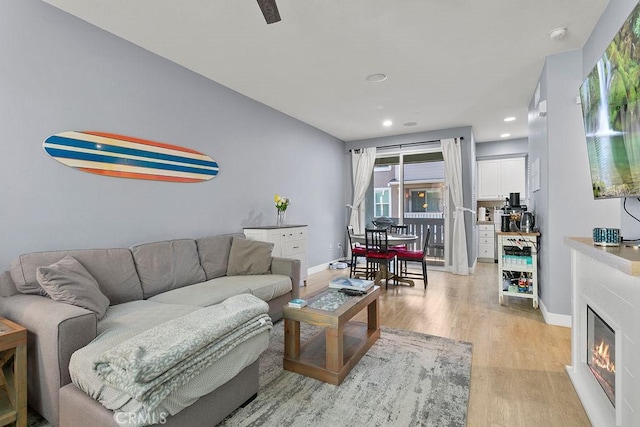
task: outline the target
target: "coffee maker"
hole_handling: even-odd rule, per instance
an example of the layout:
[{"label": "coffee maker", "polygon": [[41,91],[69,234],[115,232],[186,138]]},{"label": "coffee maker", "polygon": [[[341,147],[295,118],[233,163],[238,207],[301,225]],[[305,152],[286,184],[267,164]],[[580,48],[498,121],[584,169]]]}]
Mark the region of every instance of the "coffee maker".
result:
[{"label": "coffee maker", "polygon": [[521,222],[523,215],[523,213],[527,211],[527,205],[520,205],[520,193],[510,193],[509,198],[505,198],[505,204],[503,208],[504,213],[501,219],[501,232],[520,231]]}]

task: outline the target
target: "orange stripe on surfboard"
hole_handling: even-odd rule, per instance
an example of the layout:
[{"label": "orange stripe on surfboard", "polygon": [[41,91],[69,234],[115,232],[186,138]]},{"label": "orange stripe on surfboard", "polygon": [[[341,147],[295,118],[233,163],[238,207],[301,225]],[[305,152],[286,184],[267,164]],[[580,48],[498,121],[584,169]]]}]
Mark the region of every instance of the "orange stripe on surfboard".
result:
[{"label": "orange stripe on surfboard", "polygon": [[79,170],[100,175],[115,177],[129,178],[151,180],[157,180],[173,182],[190,183],[205,181],[203,179],[189,178],[152,174],[146,174],[111,170],[107,170],[88,168],[78,168]]},{"label": "orange stripe on surfboard", "polygon": [[83,133],[112,139],[136,143],[168,149],[191,153],[193,154],[204,155],[204,154],[198,151],[179,146],[157,142],[133,137],[116,134],[99,132],[91,131],[80,131]]}]

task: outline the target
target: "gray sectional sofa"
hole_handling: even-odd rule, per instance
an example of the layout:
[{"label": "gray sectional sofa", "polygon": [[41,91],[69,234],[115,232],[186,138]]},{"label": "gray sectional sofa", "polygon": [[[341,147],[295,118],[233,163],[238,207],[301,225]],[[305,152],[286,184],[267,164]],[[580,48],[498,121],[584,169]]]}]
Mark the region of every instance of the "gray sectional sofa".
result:
[{"label": "gray sectional sofa", "polygon": [[[10,270],[0,275],[0,315],[24,326],[28,331],[28,403],[54,425],[67,426],[117,426],[114,414],[71,383],[69,363],[73,353],[95,339],[101,329],[100,311],[65,292],[47,291],[51,297],[45,296],[41,285],[44,268],[70,255],[96,280],[100,294],[108,299],[107,317],[119,308],[132,306],[170,312],[173,305],[204,307],[219,303],[234,295],[249,292],[269,304],[269,315],[275,320],[281,319],[283,305],[297,296],[300,273],[300,261],[271,257],[272,244],[246,240],[242,234],[229,234],[196,239],[183,239],[137,245],[131,248],[56,251],[22,254],[15,259]],[[177,414],[166,419],[163,425],[214,425],[258,392],[258,360],[247,366],[225,383]],[[126,323],[129,318],[124,315],[117,320]],[[137,313],[139,318],[145,319],[144,313]]]}]

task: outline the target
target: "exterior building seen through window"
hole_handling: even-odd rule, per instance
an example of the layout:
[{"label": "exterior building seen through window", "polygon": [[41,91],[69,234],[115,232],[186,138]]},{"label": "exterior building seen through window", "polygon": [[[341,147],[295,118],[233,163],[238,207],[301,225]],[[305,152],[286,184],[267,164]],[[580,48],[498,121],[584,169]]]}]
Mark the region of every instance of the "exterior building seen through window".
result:
[{"label": "exterior building seen through window", "polygon": [[382,217],[380,216],[388,217],[390,216],[391,208],[391,195],[390,188],[376,188],[374,198],[374,217]]}]

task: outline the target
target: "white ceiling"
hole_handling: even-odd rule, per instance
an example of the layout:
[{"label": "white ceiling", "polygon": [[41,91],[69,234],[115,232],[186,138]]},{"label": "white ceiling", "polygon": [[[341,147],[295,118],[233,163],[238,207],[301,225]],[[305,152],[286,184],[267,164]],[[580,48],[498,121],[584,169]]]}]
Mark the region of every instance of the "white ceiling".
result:
[{"label": "white ceiling", "polygon": [[[43,0],[57,7],[247,96],[346,141],[471,125],[477,142],[499,140],[502,133],[510,133],[512,138],[527,137],[527,109],[547,55],[581,48],[609,0],[276,0],[283,21],[267,26],[255,0]],[[568,28],[567,36],[559,40],[551,40],[547,32],[561,25]],[[374,73],[386,73],[389,79],[380,83],[367,82],[364,77]],[[383,119],[392,119],[393,125],[387,129],[382,126]],[[516,116],[517,120],[506,124],[503,120],[506,116]],[[415,126],[402,126],[407,122],[418,122]]]}]

